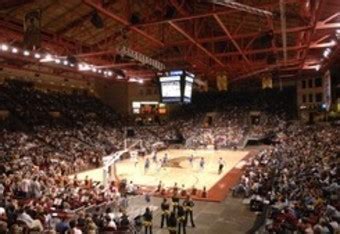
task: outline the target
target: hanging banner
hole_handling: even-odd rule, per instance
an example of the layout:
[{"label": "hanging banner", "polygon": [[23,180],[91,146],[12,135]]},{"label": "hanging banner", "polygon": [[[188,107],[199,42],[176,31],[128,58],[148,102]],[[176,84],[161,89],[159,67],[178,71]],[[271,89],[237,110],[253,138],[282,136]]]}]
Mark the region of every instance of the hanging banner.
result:
[{"label": "hanging banner", "polygon": [[323,79],[323,103],[326,110],[329,111],[331,106],[331,77],[330,72],[329,70],[325,72]]},{"label": "hanging banner", "polygon": [[265,72],[267,73],[263,73],[262,76],[262,89],[271,88],[273,87],[272,80],[272,76],[271,72]]},{"label": "hanging banner", "polygon": [[217,73],[216,79],[217,85],[217,89],[220,91],[227,91],[228,87],[227,73],[226,75],[226,73],[219,73],[218,75]]}]

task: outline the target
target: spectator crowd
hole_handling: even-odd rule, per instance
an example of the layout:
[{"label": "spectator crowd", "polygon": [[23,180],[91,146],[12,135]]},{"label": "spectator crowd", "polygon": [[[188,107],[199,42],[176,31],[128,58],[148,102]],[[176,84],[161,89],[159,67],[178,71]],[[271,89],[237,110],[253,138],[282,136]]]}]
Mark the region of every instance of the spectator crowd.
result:
[{"label": "spectator crowd", "polygon": [[[83,92],[76,92],[69,94],[35,89],[33,84],[17,81],[7,81],[0,86],[0,109],[9,111],[10,115],[0,122],[0,233],[22,233],[27,230],[50,233],[99,233],[103,230],[128,230],[134,220],[127,215],[127,195],[130,191],[129,185],[123,187],[112,181],[105,187],[88,179],[81,181],[75,176],[69,176],[78,172],[103,166],[102,157],[124,148],[125,127],[132,127],[135,132],[135,139],[142,140],[144,149],[149,153],[157,142],[168,142],[181,138],[185,143],[185,147],[194,148],[206,147],[213,144],[215,148],[239,147],[248,136],[263,137],[270,133],[276,133],[276,143],[260,153],[248,163],[240,184],[234,188],[234,194],[242,194],[250,199],[250,207],[254,210],[262,210],[266,207],[271,207],[271,212],[268,218],[267,231],[278,233],[283,230],[298,230],[304,233],[336,233],[339,229],[339,172],[337,168],[338,162],[340,129],[326,125],[318,126],[306,126],[288,122],[290,111],[285,107],[281,97],[271,96],[257,99],[241,96],[224,96],[202,97],[197,102],[185,107],[173,118],[153,126],[134,126],[95,98]],[[249,113],[254,110],[264,113],[255,125],[249,118]]]},{"label": "spectator crowd", "polygon": [[250,200],[250,208],[254,211],[263,211],[267,210],[268,215],[266,218],[266,230],[271,233],[293,233],[294,231],[300,233],[339,233],[340,211],[339,195],[340,190],[339,181],[339,173],[340,131],[339,127],[327,125],[305,126],[296,123],[281,129],[274,146],[262,151],[254,158],[249,161],[247,168],[241,180],[241,183],[236,186],[233,191],[235,195],[242,195],[246,197]]}]

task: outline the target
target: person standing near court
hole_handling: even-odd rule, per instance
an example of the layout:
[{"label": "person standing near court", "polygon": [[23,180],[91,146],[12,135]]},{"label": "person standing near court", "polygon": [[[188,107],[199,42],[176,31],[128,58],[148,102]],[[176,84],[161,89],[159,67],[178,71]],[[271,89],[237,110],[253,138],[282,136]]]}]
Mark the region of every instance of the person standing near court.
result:
[{"label": "person standing near court", "polygon": [[177,193],[174,193],[174,195],[172,197],[173,213],[174,211],[176,214],[176,210],[179,204],[179,200],[180,200]]},{"label": "person standing near court", "polygon": [[192,227],[196,227],[195,226],[193,218],[193,208],[195,205],[195,204],[189,195],[183,203],[183,205],[185,210],[185,214],[186,226],[188,221],[188,219],[190,215],[190,219],[191,225]]},{"label": "person standing near court", "polygon": [[170,205],[167,200],[168,199],[164,198],[162,203],[161,204],[162,215],[161,216],[161,228],[163,228],[164,224],[165,222],[167,227],[168,225],[168,220],[170,212]]},{"label": "person standing near court", "polygon": [[177,208],[177,212],[178,228],[178,234],[181,234],[181,229],[183,230],[183,234],[186,234],[186,219],[185,217],[186,213],[184,208],[182,204],[179,203],[178,207]]},{"label": "person standing near court", "polygon": [[143,215],[143,222],[145,229],[145,234],[149,233],[148,232],[148,230],[150,234],[152,234],[152,223],[153,217],[152,213],[149,208],[150,207],[147,207],[145,213]]},{"label": "person standing near court", "polygon": [[169,234],[176,234],[177,232],[177,222],[178,224],[175,212],[171,212],[167,222],[167,226],[169,231]]}]

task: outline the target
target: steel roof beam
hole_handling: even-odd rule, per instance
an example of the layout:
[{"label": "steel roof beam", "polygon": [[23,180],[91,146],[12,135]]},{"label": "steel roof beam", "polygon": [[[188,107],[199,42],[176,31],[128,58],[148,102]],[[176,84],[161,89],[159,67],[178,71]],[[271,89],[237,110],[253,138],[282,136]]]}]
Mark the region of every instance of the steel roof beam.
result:
[{"label": "steel roof beam", "polygon": [[170,0],[170,2],[176,9],[181,15],[186,16],[190,15],[190,13],[186,11],[183,7],[185,3],[185,0],[182,0],[181,4],[179,4],[177,0]]},{"label": "steel roof beam", "polygon": [[75,54],[74,57],[81,58],[93,57],[106,55],[111,54],[115,54],[117,53],[115,49],[109,49],[111,50],[97,51],[87,53]]},{"label": "steel roof beam", "polygon": [[303,60],[301,64],[300,68],[301,70],[304,66],[307,58],[310,47],[312,43],[312,37],[314,33],[317,29],[317,25],[319,18],[321,14],[322,4],[323,4],[323,0],[318,0],[320,1],[316,1],[317,6],[316,6],[314,10],[313,21],[313,26],[310,32],[309,39],[307,43],[307,47],[304,52],[303,56]]},{"label": "steel roof beam", "polygon": [[[160,24],[168,23],[169,21],[176,22],[201,18],[214,16],[212,15],[217,14],[217,15],[230,14],[238,12],[240,11],[238,10],[232,9],[214,10],[212,9],[211,11],[194,15],[184,16],[179,17],[170,19],[158,20],[159,21],[148,22],[135,25],[138,27],[143,26],[152,26]],[[266,4],[261,4],[257,5],[257,7],[265,9],[270,9],[275,7],[279,4],[275,3],[268,3]],[[286,4],[299,3],[299,0],[286,0]]]},{"label": "steel roof beam", "polygon": [[318,30],[329,29],[340,29],[340,23],[328,23],[318,22],[316,26],[317,31]]},{"label": "steel roof beam", "polygon": [[[333,47],[335,45],[331,43],[333,42],[330,42],[326,43],[314,43],[309,47],[312,49],[320,49],[329,47]],[[273,50],[271,49],[273,48],[267,48],[265,49],[261,49],[245,51],[243,53],[246,55],[256,54],[263,53],[267,53]],[[240,52],[236,51],[235,52],[215,53],[214,55],[219,58],[219,57],[238,56],[240,55]],[[166,62],[172,61],[176,61],[185,60],[189,58],[194,58],[204,57],[199,55],[198,56],[190,57],[178,57],[167,59],[169,58],[161,59],[162,60]],[[297,51],[302,50],[307,48],[307,45],[303,45],[301,46],[297,46],[287,47],[287,51]],[[283,50],[282,46],[281,48],[277,48],[277,51],[283,51]]]},{"label": "steel roof beam", "polygon": [[[199,38],[198,37],[197,42],[202,43],[206,43],[222,41],[229,40],[229,37],[225,35],[221,36],[216,36],[208,38]],[[240,34],[233,36],[234,40],[242,39],[259,36],[261,35],[261,32],[256,32],[252,33]],[[311,26],[303,26],[299,27],[296,27],[287,29],[287,33],[294,33],[308,30],[312,28]],[[167,46],[174,46],[190,44],[190,41],[184,40],[182,41],[173,42],[167,43],[166,47]],[[276,30],[275,29],[274,34],[282,34],[281,29],[280,30]]]},{"label": "steel roof beam", "polygon": [[[76,42],[65,39],[46,32],[42,32],[42,40],[47,42],[48,43],[53,43],[63,48],[72,49],[76,48],[77,46],[80,47],[81,45],[76,43]],[[18,33],[19,38],[23,39],[23,26],[20,24],[16,22],[0,19],[0,31],[8,29],[16,33]]]},{"label": "steel roof beam", "polygon": [[209,51],[205,48],[193,38],[188,34],[181,28],[176,24],[172,22],[169,22],[170,25],[176,30],[184,36],[196,46],[206,54],[218,64],[223,67],[225,66],[222,62]]},{"label": "steel roof beam", "polygon": [[210,0],[212,3],[224,6],[241,11],[261,16],[268,16],[272,17],[272,12],[265,10],[257,8],[247,5],[232,1],[218,0]]},{"label": "steel roof beam", "polygon": [[131,63],[126,63],[110,64],[98,66],[95,67],[98,69],[113,68],[122,68],[126,67],[135,66],[139,64],[137,63],[129,62]]},{"label": "steel roof beam", "polygon": [[84,3],[91,7],[95,9],[99,12],[108,17],[126,26],[129,26],[129,29],[139,34],[150,41],[158,45],[163,47],[164,45],[164,43],[157,39],[151,36],[146,32],[134,26],[131,26],[129,21],[126,20],[114,13],[105,9],[98,3],[96,3],[91,0],[83,0]]},{"label": "steel roof beam", "polygon": [[64,27],[60,29],[55,33],[58,35],[62,35],[66,33],[70,30],[75,27],[77,27],[83,24],[84,22],[85,21],[90,18],[93,12],[91,10],[90,12],[73,21],[69,23]]},{"label": "steel roof beam", "polygon": [[316,27],[316,29],[333,29],[340,28],[340,23],[336,22],[331,23],[330,21],[334,20],[335,19],[340,19],[340,12],[338,12],[330,16],[324,20],[317,22]]},{"label": "steel roof beam", "polygon": [[233,38],[233,37],[229,31],[226,27],[221,20],[218,15],[214,14],[216,15],[213,15],[215,19],[218,23],[221,28],[222,28],[224,32],[228,37],[231,41],[235,47],[239,52],[240,54],[248,65],[251,65],[250,61],[248,59],[245,54],[244,54],[242,50],[237,43]]}]

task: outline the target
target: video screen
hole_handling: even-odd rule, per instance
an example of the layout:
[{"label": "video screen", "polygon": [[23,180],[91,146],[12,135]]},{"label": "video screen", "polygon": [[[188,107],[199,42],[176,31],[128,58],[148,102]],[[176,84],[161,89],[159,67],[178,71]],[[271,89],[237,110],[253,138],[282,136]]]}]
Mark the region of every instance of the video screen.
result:
[{"label": "video screen", "polygon": [[181,77],[179,76],[171,76],[167,77],[160,77],[161,94],[162,102],[166,103],[167,102],[180,102],[181,100]]},{"label": "video screen", "polygon": [[193,79],[192,77],[187,77],[189,76],[185,77],[185,81],[184,94],[183,101],[187,103],[190,103],[191,101],[192,95]]}]

